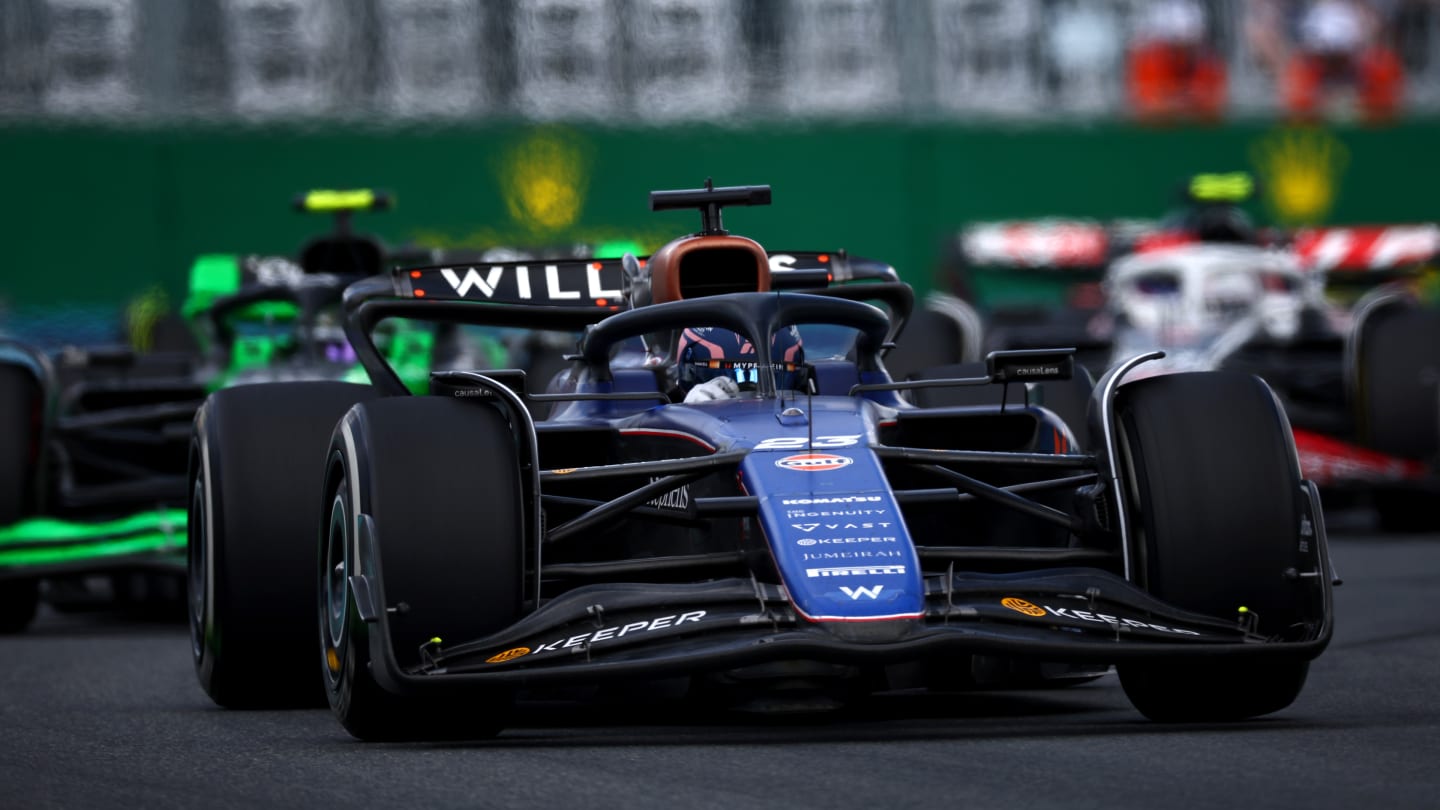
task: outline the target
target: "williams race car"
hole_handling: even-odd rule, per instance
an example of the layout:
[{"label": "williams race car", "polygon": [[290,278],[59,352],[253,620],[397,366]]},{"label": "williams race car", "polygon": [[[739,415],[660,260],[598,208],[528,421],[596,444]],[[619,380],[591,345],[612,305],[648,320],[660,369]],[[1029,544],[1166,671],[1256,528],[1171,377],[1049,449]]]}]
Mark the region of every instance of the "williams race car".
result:
[{"label": "williams race car", "polygon": [[[670,243],[649,259],[416,267],[353,285],[346,292],[347,330],[373,384],[306,382],[247,386],[213,393],[195,419],[190,465],[190,605],[194,662],[202,688],[223,707],[305,705],[324,695],[348,732],[365,740],[483,737],[500,731],[527,696],[558,688],[685,678],[704,699],[742,706],[771,697],[829,702],[881,687],[1043,683],[1093,677],[1113,664],[1133,705],[1154,720],[1237,720],[1288,707],[1332,635],[1332,573],[1316,488],[1301,477],[1284,412],[1258,377],[1222,371],[1125,380],[1154,353],[1116,363],[1093,389],[1092,447],[1041,402],[1048,387],[1074,385],[1070,350],[995,352],[971,378],[893,382],[883,361],[903,317],[862,301],[905,302],[879,284],[836,284],[832,273],[787,277],[757,243],[722,230],[722,206],[769,203],[769,187],[707,187],[651,193],[652,209],[700,208],[702,231]],[[413,396],[366,336],[390,317],[585,329],[568,370],[540,395],[519,372],[436,372],[426,396]],[[1003,404],[918,408],[900,394],[944,386],[1004,391]],[[631,362],[635,342],[664,353],[659,362]],[[552,403],[551,417],[533,422],[526,402]],[[824,348],[838,331],[849,336],[844,352]]]}]

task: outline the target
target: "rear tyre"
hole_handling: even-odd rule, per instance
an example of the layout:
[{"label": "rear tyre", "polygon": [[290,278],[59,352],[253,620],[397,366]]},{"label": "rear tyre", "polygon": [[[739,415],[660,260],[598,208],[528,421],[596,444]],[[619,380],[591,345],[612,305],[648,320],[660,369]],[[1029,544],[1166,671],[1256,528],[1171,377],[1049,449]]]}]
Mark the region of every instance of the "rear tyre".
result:
[{"label": "rear tyre", "polygon": [[[1288,424],[1268,387],[1256,377],[1230,372],[1204,372],[1161,376],[1127,384],[1119,390],[1116,403],[1133,517],[1132,532],[1140,579],[1154,596],[1184,609],[1221,618],[1237,617],[1242,606],[1258,619],[1257,631],[1266,636],[1292,638],[1306,619],[1307,595],[1285,571],[1306,565],[1300,547],[1301,490],[1297,458]],[[1305,660],[1268,657],[1224,660],[1211,658],[1135,661],[1117,666],[1126,694],[1141,713],[1154,720],[1171,722],[1237,720],[1277,711],[1291,704],[1304,684],[1309,664]]]},{"label": "rear tyre", "polygon": [[375,395],[369,386],[327,382],[255,384],[222,390],[211,396],[197,415],[192,439],[188,528],[188,607],[194,664],[201,686],[217,704],[230,708],[277,708],[323,705],[322,685],[313,670],[314,536],[322,494],[326,450],[333,427],[352,404]]},{"label": "rear tyre", "polygon": [[1372,502],[1381,530],[1388,533],[1430,533],[1440,529],[1440,513],[1436,510],[1434,493],[1410,490],[1378,490],[1371,493]]},{"label": "rear tyre", "polygon": [[[435,638],[441,646],[475,640],[507,627],[520,618],[525,524],[518,449],[511,427],[499,410],[486,404],[439,398],[398,398],[365,403],[354,408],[333,435],[326,481],[327,515],[320,534],[319,619],[323,671],[332,709],[350,734],[364,740],[470,739],[493,736],[502,728],[512,702],[511,690],[476,688],[403,697],[386,690],[374,675],[385,663],[377,658],[388,648],[402,670],[422,663],[420,648]],[[360,573],[369,580],[377,609],[406,606],[387,615],[385,626],[360,620],[349,577]],[[361,521],[367,522],[372,543],[361,543]]]},{"label": "rear tyre", "polygon": [[[1379,305],[1361,315],[1354,337],[1357,345],[1353,347],[1355,414],[1362,444],[1393,456],[1436,462],[1440,457],[1440,323],[1440,312],[1416,306],[1403,299]],[[1381,529],[1390,532],[1429,532],[1440,528],[1440,512],[1434,509],[1432,492],[1384,489],[1373,492],[1373,502]]]},{"label": "rear tyre", "polygon": [[38,604],[38,580],[28,579],[0,580],[0,634],[12,634],[21,632],[27,628],[36,615]]},{"label": "rear tyre", "polygon": [[1037,384],[1039,404],[1055,413],[1070,429],[1080,449],[1093,450],[1095,446],[1089,433],[1088,410],[1095,383],[1094,377],[1087,368],[1077,363],[1070,379],[1048,381]]},{"label": "rear tyre", "polygon": [[1440,401],[1437,385],[1440,380],[1440,312],[1402,303],[1396,303],[1379,307],[1362,317],[1354,337],[1358,344],[1353,348],[1357,418],[1362,440],[1369,447],[1391,455],[1420,459],[1434,459],[1440,452],[1440,419],[1437,415],[1437,405]]},{"label": "rear tyre", "polygon": [[[9,526],[25,516],[30,507],[30,493],[38,452],[42,393],[33,375],[23,368],[11,365],[0,365],[0,502],[0,527]],[[17,579],[0,579],[0,634],[20,633],[30,624],[36,613],[38,602],[38,581],[31,578]]]},{"label": "rear tyre", "polygon": [[902,380],[930,368],[957,364],[964,360],[963,336],[959,325],[949,316],[929,306],[923,306],[915,309],[893,348],[884,358],[884,364],[893,380]]}]

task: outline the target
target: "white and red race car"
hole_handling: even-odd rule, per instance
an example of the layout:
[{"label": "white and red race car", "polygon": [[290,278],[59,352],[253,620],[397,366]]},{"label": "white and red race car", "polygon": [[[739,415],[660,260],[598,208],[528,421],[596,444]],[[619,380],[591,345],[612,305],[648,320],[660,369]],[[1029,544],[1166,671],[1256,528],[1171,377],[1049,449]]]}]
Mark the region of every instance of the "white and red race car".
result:
[{"label": "white and red race car", "polygon": [[1309,228],[1288,232],[1246,230],[1233,205],[1202,208],[1204,216],[1174,223],[1147,221],[1040,220],[976,223],[964,228],[956,240],[949,295],[936,298],[953,310],[955,298],[970,302],[984,337],[959,360],[972,360],[989,350],[1075,345],[1078,359],[1098,375],[1117,358],[1158,349],[1168,356],[1137,370],[1147,374],[1221,368],[1246,370],[1266,379],[1286,407],[1305,475],[1338,497],[1356,491],[1372,499],[1385,528],[1410,529],[1440,525],[1440,514],[1425,503],[1440,485],[1440,308],[1421,302],[1415,282],[1440,258],[1440,225],[1428,223]]}]

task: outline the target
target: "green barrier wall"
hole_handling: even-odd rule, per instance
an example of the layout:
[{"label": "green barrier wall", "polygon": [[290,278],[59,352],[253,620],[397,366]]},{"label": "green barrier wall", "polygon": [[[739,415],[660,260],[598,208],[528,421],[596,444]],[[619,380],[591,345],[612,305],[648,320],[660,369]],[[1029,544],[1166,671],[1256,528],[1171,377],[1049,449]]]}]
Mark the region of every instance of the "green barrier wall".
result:
[{"label": "green barrier wall", "polygon": [[1146,129],[1125,125],[1037,128],[847,125],[761,130],[718,128],[617,129],[576,126],[406,130],[126,129],[0,128],[0,227],[4,227],[6,264],[0,275],[0,299],[15,309],[65,301],[118,303],[155,284],[179,298],[190,259],[202,252],[291,252],[326,223],[288,208],[293,193],[312,187],[377,186],[397,192],[397,211],[358,216],[356,225],[393,241],[438,244],[547,244],[629,237],[654,245],[697,226],[696,214],[647,211],[649,189],[699,186],[710,175],[720,185],[770,183],[775,204],[767,209],[731,209],[725,224],[772,247],[842,248],[891,261],[917,286],[929,286],[944,237],[970,219],[1042,216],[1155,217],[1172,204],[1180,179],[1191,172],[1248,169],[1259,174],[1266,194],[1255,207],[1261,221],[1294,223],[1440,219],[1433,195],[1440,179],[1440,123],[1424,122],[1386,128],[1283,129],[1267,123],[1202,129]]}]

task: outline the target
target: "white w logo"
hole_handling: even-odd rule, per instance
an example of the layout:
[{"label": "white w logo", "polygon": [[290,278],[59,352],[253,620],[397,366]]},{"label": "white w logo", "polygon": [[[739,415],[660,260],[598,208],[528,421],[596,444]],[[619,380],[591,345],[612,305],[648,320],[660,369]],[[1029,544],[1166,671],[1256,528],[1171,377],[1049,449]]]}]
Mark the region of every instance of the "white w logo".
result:
[{"label": "white w logo", "polygon": [[442,268],[441,274],[454,290],[462,297],[466,295],[472,287],[479,287],[482,293],[488,298],[493,297],[504,268],[500,266],[490,267],[488,278],[483,276],[473,267],[467,269],[463,279],[451,268]]},{"label": "white w logo", "polygon": [[853,600],[858,600],[862,595],[872,600],[877,599],[883,588],[883,584],[871,587],[862,586],[853,588],[846,586],[840,586],[842,591]]}]

